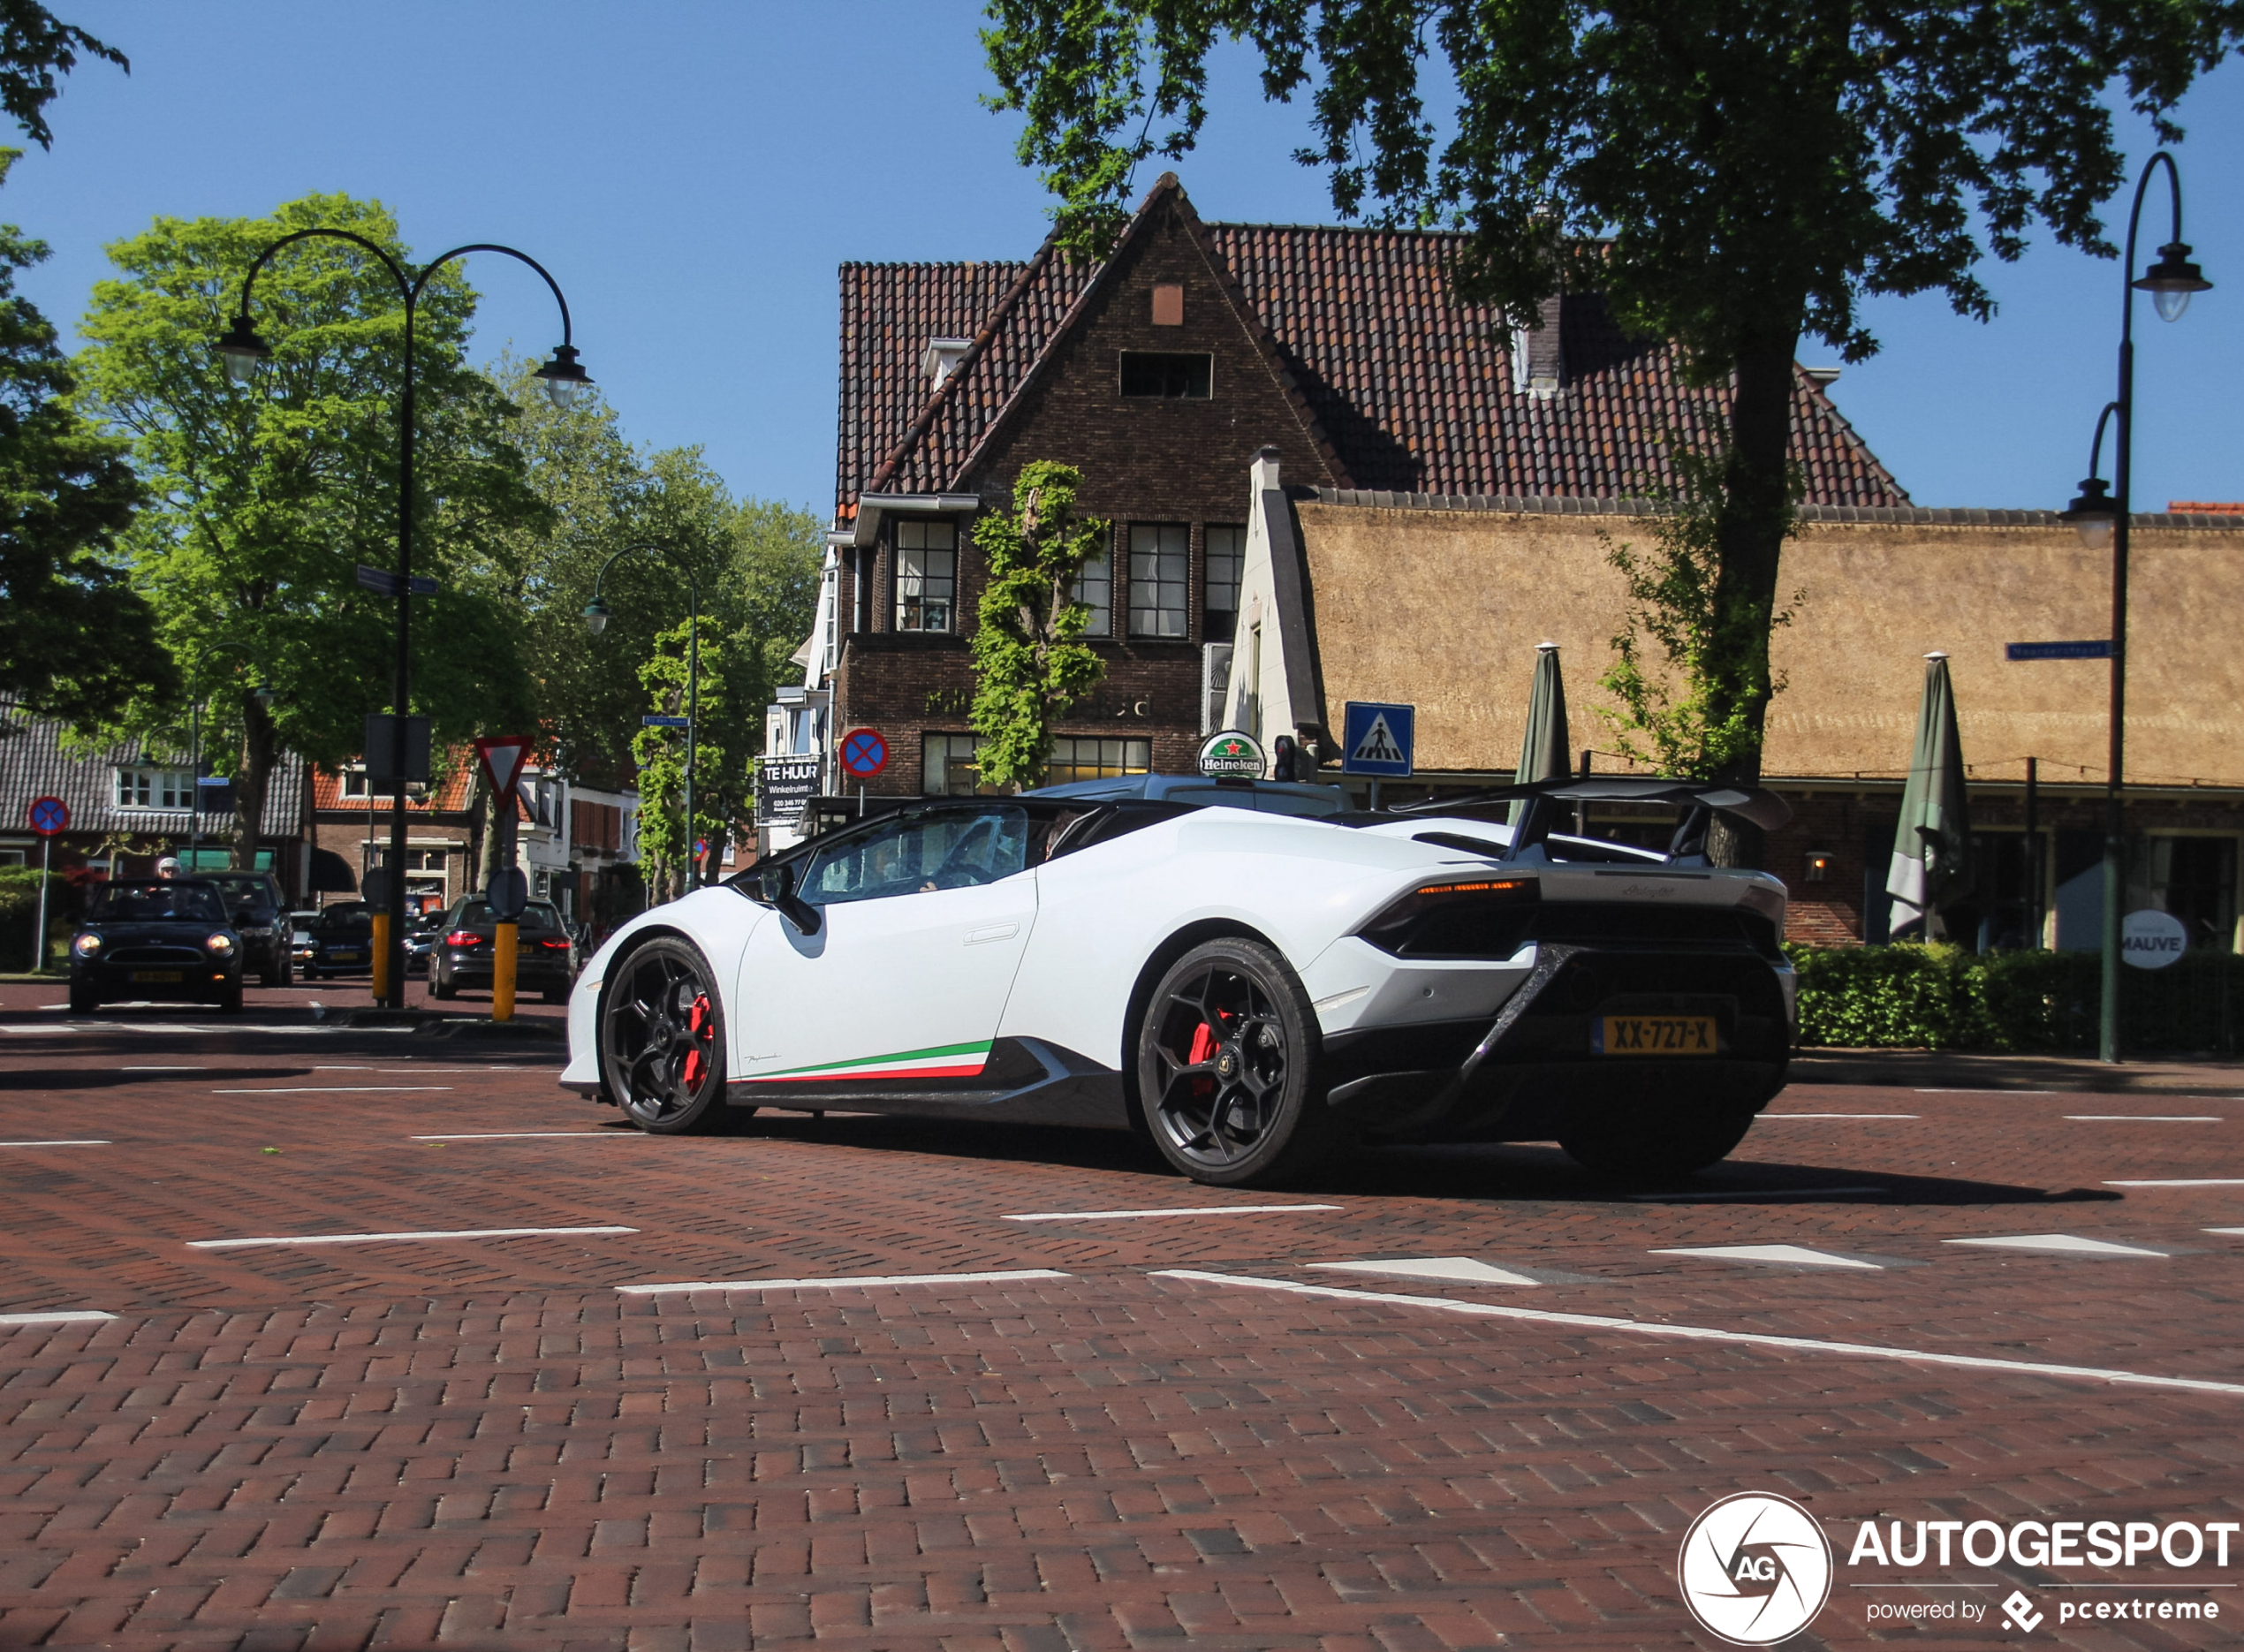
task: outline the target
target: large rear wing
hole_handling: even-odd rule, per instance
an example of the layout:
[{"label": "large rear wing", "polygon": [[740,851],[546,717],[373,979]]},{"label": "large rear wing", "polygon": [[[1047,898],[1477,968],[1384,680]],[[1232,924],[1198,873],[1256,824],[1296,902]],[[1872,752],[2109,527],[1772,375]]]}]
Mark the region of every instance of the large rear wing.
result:
[{"label": "large rear wing", "polygon": [[1514,827],[1508,859],[1516,860],[1539,851],[1562,817],[1561,804],[1631,803],[1676,807],[1683,813],[1665,853],[1671,860],[1703,860],[1708,830],[1715,815],[1730,815],[1765,830],[1778,829],[1791,819],[1792,809],[1780,797],[1759,788],[1732,784],[1646,777],[1588,776],[1504,786],[1399,807],[1394,813],[1462,816],[1509,822],[1514,804],[1526,803]]}]

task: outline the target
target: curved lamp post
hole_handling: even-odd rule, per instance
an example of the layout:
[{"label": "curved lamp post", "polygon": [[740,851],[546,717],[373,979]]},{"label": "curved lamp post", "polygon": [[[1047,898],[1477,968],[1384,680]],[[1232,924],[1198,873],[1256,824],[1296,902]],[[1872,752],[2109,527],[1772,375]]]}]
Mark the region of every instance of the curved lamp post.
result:
[{"label": "curved lamp post", "polygon": [[497,243],[467,244],[442,254],[412,275],[376,243],[347,230],[315,228],[292,232],[265,247],[254,261],[243,282],[240,306],[231,331],[215,345],[234,383],[248,384],[274,351],[251,327],[250,304],[254,281],[268,261],[284,247],[311,238],[343,240],[373,254],[393,277],[406,311],[399,418],[401,451],[398,489],[396,628],[392,731],[393,817],[391,830],[385,1001],[392,1008],[404,1004],[405,875],[407,846],[406,718],[408,713],[416,380],[413,345],[417,307],[432,277],[443,265],[472,253],[492,252],[512,257],[539,274],[551,291],[560,309],[565,339],[535,374],[556,406],[567,410],[589,390],[592,382],[578,361],[565,298],[550,273],[528,254]]},{"label": "curved lamp post", "polygon": [[[2150,292],[2161,320],[2180,320],[2195,293],[2210,289],[2182,239],[2182,207],[2178,170],[2171,155],[2161,149],[2148,163],[2134,193],[2126,240],[2117,399],[2104,406],[2097,423],[2089,475],[2061,519],[2073,525],[2090,549],[2110,549],[2112,556],[2108,729],[2107,815],[2103,868],[2104,883],[2099,1056],[2106,1064],[2120,1061],[2119,992],[2125,871],[2123,796],[2134,368],[2133,297],[2136,290]],[[2163,163],[2170,182],[2172,231],[2157,260],[2138,278],[2134,275],[2140,216],[2152,176]],[[2115,488],[2110,491],[2097,473],[2105,422],[2115,421]]]},{"label": "curved lamp post", "polygon": [[[695,771],[698,701],[698,582],[690,572],[682,572],[673,567],[671,571],[686,580],[689,588],[689,663],[686,764],[684,777],[685,836],[694,887],[701,883],[701,857],[695,852],[694,800]],[[622,557],[641,551],[667,560],[663,548],[645,544],[625,547],[608,557],[596,576],[595,593],[582,613],[589,633],[596,637],[603,632],[612,611],[600,596],[607,571]]]},{"label": "curved lamp post", "polygon": [[[202,701],[201,684],[202,668],[211,654],[221,652],[249,653],[246,644],[222,640],[195,653],[189,674],[191,701],[191,820],[189,871],[199,872],[201,797],[201,793],[200,717]],[[251,688],[249,695],[262,706],[269,706],[277,696],[276,689],[262,682]]]}]

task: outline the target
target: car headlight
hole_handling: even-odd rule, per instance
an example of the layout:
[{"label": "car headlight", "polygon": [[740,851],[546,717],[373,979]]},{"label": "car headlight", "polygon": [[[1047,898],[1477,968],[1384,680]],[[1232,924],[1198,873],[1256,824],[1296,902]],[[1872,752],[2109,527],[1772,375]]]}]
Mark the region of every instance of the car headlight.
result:
[{"label": "car headlight", "polygon": [[232,936],[223,931],[211,933],[206,939],[206,947],[213,954],[222,958],[231,955],[235,949],[236,943]]},{"label": "car headlight", "polygon": [[84,933],[76,936],[72,943],[72,951],[80,958],[90,959],[98,954],[103,943],[102,939],[98,934]]}]

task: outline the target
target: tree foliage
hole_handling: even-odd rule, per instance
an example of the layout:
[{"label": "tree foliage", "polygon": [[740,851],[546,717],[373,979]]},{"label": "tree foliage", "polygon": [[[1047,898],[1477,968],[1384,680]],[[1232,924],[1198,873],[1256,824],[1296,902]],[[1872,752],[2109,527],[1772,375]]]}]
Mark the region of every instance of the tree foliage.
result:
[{"label": "tree foliage", "polygon": [[1607,541],[1607,561],[1622,574],[1628,600],[1622,629],[1611,640],[1611,659],[1598,682],[1615,702],[1595,710],[1614,736],[1622,755],[1664,776],[1706,778],[1733,771],[1755,756],[1761,736],[1744,714],[1747,706],[1767,703],[1785,685],[1770,669],[1767,650],[1752,647],[1752,640],[1789,622],[1793,610],[1772,611],[1741,600],[1743,593],[1721,582],[1717,535],[1719,464],[1703,456],[1683,453],[1677,460],[1681,481],[1664,501],[1669,509],[1655,521],[1651,549]]},{"label": "tree foliage", "polygon": [[[16,272],[44,260],[49,249],[12,225],[0,225],[0,691],[27,709],[88,730],[138,698],[173,692],[171,663],[155,642],[155,616],[119,566],[118,542],[143,496],[124,443],[91,428],[69,404],[75,384],[50,322],[14,288]],[[0,182],[22,152],[0,148]]]},{"label": "tree foliage", "polygon": [[[2115,83],[2166,142],[2180,139],[2170,109],[2244,34],[2239,0],[2115,6],[2091,0],[1915,0],[1865,8],[1799,0],[990,0],[984,44],[999,90],[992,104],[1027,117],[1019,151],[1056,193],[1061,237],[1096,254],[1112,243],[1139,161],[1189,152],[1206,117],[1206,57],[1219,36],[1247,40],[1262,54],[1266,96],[1309,95],[1315,141],[1296,158],[1328,169],[1335,208],[1386,224],[1457,231],[1454,271],[1460,296],[1526,319],[1554,292],[1600,290],[1624,326],[1676,341],[1697,379],[1734,387],[1706,545],[1715,607],[1724,614],[1775,613],[1778,553],[1789,523],[1786,464],[1795,350],[1806,332],[1859,361],[1877,347],[1858,314],[1864,295],[1943,292],[1959,312],[1985,319],[1993,307],[1976,270],[1986,253],[2015,260],[2037,221],[2062,242],[2109,256],[2098,211],[2125,173],[2105,95]],[[1755,777],[1767,699],[1766,629],[1723,626],[1715,643],[1749,654],[1709,678],[1735,701],[1708,706],[1710,722],[1740,729],[1727,771]],[[1436,53],[1444,59],[1457,102],[1437,119],[1421,81]]]},{"label": "tree foliage", "polygon": [[63,23],[36,0],[0,0],[0,104],[42,148],[51,148],[52,134],[45,117],[45,108],[61,90],[57,76],[73,71],[80,51],[130,72],[129,61],[121,52],[72,25]]},{"label": "tree foliage", "polygon": [[[325,238],[297,243],[263,266],[251,304],[275,355],[251,386],[231,384],[211,347],[239,303],[242,280],[256,254],[288,232],[315,226],[352,230],[407,261],[395,219],[379,204],[330,194],[287,203],[268,219],[158,219],[148,231],[108,249],[119,278],[97,284],[82,331],[80,405],[125,438],[155,499],[126,541],[135,584],[155,607],[164,643],[204,687],[224,686],[206,712],[206,752],[217,739],[217,769],[236,775],[242,847],[251,847],[268,776],[283,746],[330,765],[359,754],[365,715],[391,701],[396,604],[356,585],[355,565],[395,567],[404,304],[390,273],[362,249]],[[544,516],[512,439],[515,407],[464,360],[474,294],[455,268],[430,281],[417,314],[415,572],[439,580],[439,595],[414,601],[412,691],[440,746],[499,725],[528,724],[535,710],[507,590],[488,576],[499,539]],[[186,708],[168,696],[148,695],[117,720],[123,731],[177,737]],[[246,693],[260,679],[280,691],[269,712]]]},{"label": "tree foliage", "polygon": [[1015,482],[1013,512],[985,513],[975,525],[974,540],[989,559],[989,580],[980,602],[973,648],[978,678],[970,721],[980,739],[976,760],[983,783],[1027,788],[1042,783],[1057,722],[1103,677],[1104,662],[1081,640],[1091,610],[1073,596],[1083,565],[1108,543],[1109,523],[1076,514],[1081,473],[1073,466],[1041,460],[1025,466]]}]

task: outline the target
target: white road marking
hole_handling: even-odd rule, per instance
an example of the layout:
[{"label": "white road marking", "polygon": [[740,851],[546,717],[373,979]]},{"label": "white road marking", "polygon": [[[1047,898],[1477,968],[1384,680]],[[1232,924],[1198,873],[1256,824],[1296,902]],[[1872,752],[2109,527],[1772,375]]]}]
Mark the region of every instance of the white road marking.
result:
[{"label": "white road marking", "polygon": [[80,1322],[106,1322],[116,1317],[113,1314],[89,1310],[70,1311],[11,1313],[0,1313],[0,1326],[25,1326]]},{"label": "white road marking", "polygon": [[120,1070],[131,1072],[197,1072],[209,1070],[207,1065],[125,1065]]},{"label": "white road marking", "polygon": [[1323,1269],[1465,1283],[1537,1286],[1541,1281],[1467,1257],[1431,1257],[1428,1258],[1313,1263],[1311,1267]]},{"label": "white road marking", "polygon": [[1072,1276],[1046,1269],[1014,1270],[906,1276],[871,1276],[822,1278],[756,1279],[716,1282],[625,1285],[616,1287],[619,1293],[641,1295],[671,1294],[700,1292],[736,1292],[784,1290],[817,1290],[869,1287],[892,1287],[1065,1279]]},{"label": "white road marking", "polygon": [[64,1140],[0,1141],[0,1148],[27,1148],[54,1147],[80,1147],[114,1144],[109,1140],[87,1139],[83,1140]]},{"label": "white road marking", "polygon": [[2103,1185],[2123,1187],[2147,1188],[2207,1187],[2244,1186],[2244,1178],[2170,1178],[2164,1179],[2108,1180]]},{"label": "white road marking", "polygon": [[409,1136],[409,1140],[427,1141],[452,1141],[527,1139],[562,1139],[565,1138],[652,1140],[642,1133],[636,1131],[618,1131],[595,1128],[562,1132],[484,1133],[456,1134],[422,1134]]},{"label": "white road marking", "polygon": [[1202,1216],[1266,1213],[1342,1210],[1345,1207],[1334,1204],[1305,1203],[1280,1205],[1243,1205],[1236,1206],[1012,1214],[1000,1218],[1018,1222],[1056,1222]]},{"label": "white road marking", "polygon": [[1883,1271],[1883,1265],[1825,1253],[1799,1246],[1778,1243],[1770,1244],[1660,1248],[1649,1254],[1700,1256],[1755,1263],[1773,1263]]},{"label": "white road marking", "polygon": [[1784,1118],[1825,1119],[1918,1119],[1920,1115],[1898,1113],[1764,1113],[1758,1116],[1763,1119]]},{"label": "white road marking", "polygon": [[1894,1360],[2244,1396],[2244,1384],[2096,1368],[2079,1367],[1634,1320],[1458,1300],[1369,1292],[1186,1269],[1156,1270],[1152,1277],[1349,1300],[1433,1309],[1466,1315],[1568,1326],[1587,1330],[1755,1345],[1804,1353],[1822,1353]]},{"label": "white road marking", "polygon": [[2217,1116],[2096,1115],[2065,1115],[2068,1121],[2101,1122],[2202,1122],[2211,1123],[2225,1122],[2225,1118]]},{"label": "white road marking", "polygon": [[641,1231],[633,1227],[609,1225],[528,1227],[246,1238],[186,1242],[189,1248],[219,1250],[267,1247],[283,1247],[546,1236],[632,1234]]},{"label": "white road marking", "polygon": [[2036,1234],[2011,1236],[1952,1239],[1942,1242],[1952,1245],[2083,1254],[2166,1258],[2167,1252],[2068,1234]]},{"label": "white road marking", "polygon": [[401,1093],[449,1091],[454,1087],[447,1086],[383,1087],[379,1086],[328,1086],[324,1087],[273,1087],[214,1088],[212,1094],[248,1094]]},{"label": "white road marking", "polygon": [[2228,1236],[2244,1235],[2244,1227],[2211,1227],[2202,1230],[2206,1232]]},{"label": "white road marking", "polygon": [[1747,1190],[1725,1192],[1683,1192],[1669,1194],[1641,1194],[1626,1195],[1629,1201],[1641,1202],[1718,1201],[1734,1200],[1793,1198],[1817,1196],[1883,1194],[1891,1191],[1884,1186],[1823,1186],[1796,1189]]}]

